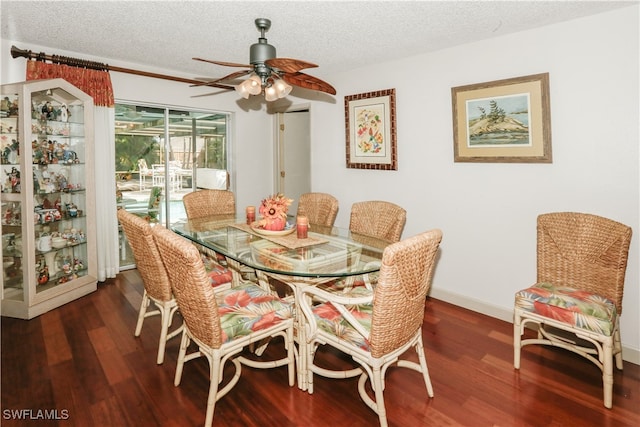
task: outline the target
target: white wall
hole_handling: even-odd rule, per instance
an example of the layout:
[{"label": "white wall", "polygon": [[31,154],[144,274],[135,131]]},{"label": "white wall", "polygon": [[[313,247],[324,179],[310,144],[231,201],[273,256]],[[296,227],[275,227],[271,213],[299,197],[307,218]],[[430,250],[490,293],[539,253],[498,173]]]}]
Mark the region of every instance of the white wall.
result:
[{"label": "white wall", "polygon": [[[313,127],[313,190],[333,193],[341,201],[337,225],[348,226],[350,206],[355,201],[374,199],[390,200],[406,208],[408,216],[403,238],[431,228],[443,229],[442,254],[434,277],[432,295],[485,313],[511,321],[514,292],[535,282],[535,263],[536,215],[551,211],[581,211],[605,216],[630,225],[636,233],[632,243],[627,273],[621,329],[626,359],[640,363],[639,348],[640,303],[638,261],[638,242],[640,238],[639,208],[638,7],[634,6],[600,15],[457,47],[333,76],[323,76],[338,89],[337,104],[316,103],[312,108]],[[452,87],[544,72],[550,73],[550,91],[553,164],[453,163],[451,96]],[[344,96],[396,87],[398,162],[398,171],[373,171],[345,168]],[[421,79],[423,88],[417,89],[412,82]]]},{"label": "white wall", "polygon": [[[535,281],[535,221],[538,213],[564,210],[581,211],[606,216],[632,226],[634,231],[627,275],[621,330],[626,359],[640,364],[640,306],[638,244],[640,229],[638,76],[639,72],[638,5],[627,8],[526,32],[506,36],[337,75],[320,77],[332,83],[339,92],[333,99],[320,95],[305,99],[289,96],[291,104],[311,104],[313,190],[333,193],[341,202],[337,225],[347,227],[351,203],[371,199],[387,200],[403,205],[409,211],[404,238],[436,226],[444,231],[441,256],[433,283],[432,296],[510,321],[515,292]],[[453,163],[451,87],[544,72],[550,72],[553,164]],[[262,106],[241,104],[233,93],[202,98],[190,97],[197,90],[182,83],[111,73],[117,99],[235,112],[235,156],[237,207],[255,203],[273,190],[273,124]],[[344,96],[396,87],[399,171],[368,171],[345,168]],[[37,52],[75,56],[71,53],[49,48],[41,48],[3,40],[0,52],[2,83],[24,80],[24,59],[10,59],[10,44]],[[82,55],[74,55],[120,66],[167,74],[171,72]],[[423,87],[417,90],[412,82],[420,77]]]}]

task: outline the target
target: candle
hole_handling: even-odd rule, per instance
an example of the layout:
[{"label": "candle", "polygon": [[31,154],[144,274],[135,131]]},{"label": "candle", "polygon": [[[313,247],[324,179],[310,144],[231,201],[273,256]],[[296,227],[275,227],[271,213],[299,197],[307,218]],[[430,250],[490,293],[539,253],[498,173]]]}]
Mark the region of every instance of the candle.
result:
[{"label": "candle", "polygon": [[254,222],[255,222],[256,217],[255,210],[255,206],[250,206],[246,207],[246,220],[248,225],[250,225]]},{"label": "candle", "polygon": [[297,233],[297,238],[302,239],[306,239],[308,236],[308,228],[309,224],[308,219],[306,216],[298,216],[297,219],[296,223]]}]

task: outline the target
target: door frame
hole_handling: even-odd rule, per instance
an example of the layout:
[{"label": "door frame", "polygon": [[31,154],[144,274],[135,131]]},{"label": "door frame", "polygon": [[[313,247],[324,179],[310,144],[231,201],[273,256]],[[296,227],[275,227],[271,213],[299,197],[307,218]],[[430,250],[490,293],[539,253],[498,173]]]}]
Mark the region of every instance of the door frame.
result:
[{"label": "door frame", "polygon": [[[280,176],[281,166],[280,161],[281,157],[280,148],[281,136],[280,129],[279,114],[293,113],[303,111],[309,111],[309,129],[311,129],[311,103],[304,103],[306,104],[301,104],[282,107],[275,106],[272,111],[274,115],[273,124],[274,122],[273,130],[274,134],[273,141],[273,187],[275,192],[280,192],[281,188],[280,183],[281,183]],[[311,176],[309,176],[309,181],[311,184]],[[310,130],[309,141],[311,138],[311,132]],[[311,157],[311,152],[309,152],[309,156]]]}]

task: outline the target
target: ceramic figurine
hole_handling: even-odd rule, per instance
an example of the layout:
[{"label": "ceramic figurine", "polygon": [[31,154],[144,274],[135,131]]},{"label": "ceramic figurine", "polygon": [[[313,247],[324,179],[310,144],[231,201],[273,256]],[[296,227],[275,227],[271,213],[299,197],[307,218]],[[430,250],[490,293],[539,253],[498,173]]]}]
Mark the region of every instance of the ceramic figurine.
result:
[{"label": "ceramic figurine", "polygon": [[53,106],[50,102],[46,102],[41,111],[47,120],[55,120],[55,112]]},{"label": "ceramic figurine", "polygon": [[2,153],[2,164],[15,164],[19,162],[19,145],[18,140],[12,139],[11,144],[5,147]]},{"label": "ceramic figurine", "polygon": [[65,175],[61,173],[61,174],[58,175],[58,186],[60,190],[64,190],[67,189],[68,185],[67,179]]},{"label": "ceramic figurine", "polygon": [[11,101],[8,96],[5,96],[0,103],[0,110],[8,112],[10,110],[11,102]]},{"label": "ceramic figurine", "polygon": [[11,224],[11,223],[13,216],[13,209],[12,211],[11,207],[8,207],[5,212],[4,217],[4,224]]},{"label": "ceramic figurine", "polygon": [[40,190],[40,184],[36,174],[34,170],[33,175],[33,177],[34,193],[38,193]]},{"label": "ceramic figurine", "polygon": [[20,171],[15,167],[13,167],[10,173],[7,173],[8,177],[8,183],[12,193],[20,193],[21,191],[20,180]]},{"label": "ceramic figurine", "polygon": [[66,104],[62,104],[59,111],[58,112],[58,120],[63,122],[67,122],[69,117],[69,113]]},{"label": "ceramic figurine", "polygon": [[13,102],[10,102],[9,109],[9,116],[12,117],[18,116],[18,102],[16,98]]},{"label": "ceramic figurine", "polygon": [[78,157],[76,152],[71,150],[65,150],[63,156],[64,162],[68,164],[73,163],[77,163],[79,162]]},{"label": "ceramic figurine", "polygon": [[38,279],[37,280],[39,285],[41,285],[46,284],[49,280],[49,275],[48,268],[49,267],[45,266],[39,271]]}]

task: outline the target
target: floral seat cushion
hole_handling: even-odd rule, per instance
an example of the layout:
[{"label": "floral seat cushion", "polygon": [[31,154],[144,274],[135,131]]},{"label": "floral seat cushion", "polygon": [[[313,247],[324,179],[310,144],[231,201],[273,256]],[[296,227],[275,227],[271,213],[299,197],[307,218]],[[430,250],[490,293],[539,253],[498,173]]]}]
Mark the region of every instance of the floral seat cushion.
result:
[{"label": "floral seat cushion", "polygon": [[201,253],[201,257],[210,283],[213,287],[215,287],[232,282],[232,272],[227,268],[219,264],[216,259],[211,258],[211,257]]},{"label": "floral seat cushion", "polygon": [[549,283],[538,283],[531,287],[517,292],[515,298],[515,306],[522,310],[539,314],[546,317],[563,322],[575,327],[607,336],[611,336],[617,316],[616,306],[613,301],[595,294],[569,287],[555,286]]},{"label": "floral seat cushion", "polygon": [[227,343],[237,337],[248,335],[256,331],[264,329],[292,317],[292,304],[285,301],[250,282],[243,282],[238,286],[216,293],[216,301],[219,309],[221,326],[223,334],[222,341]]},{"label": "floral seat cushion", "polygon": [[[320,329],[350,343],[366,351],[370,351],[368,342],[340,313],[331,302],[316,305],[312,310],[317,324]],[[368,331],[370,332],[373,307],[370,303],[360,305],[351,305],[346,307],[356,320]],[[352,296],[360,296],[371,293],[365,287],[355,287],[348,294]]]}]

